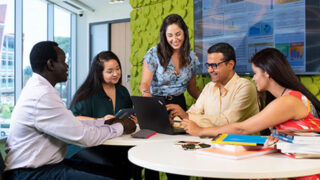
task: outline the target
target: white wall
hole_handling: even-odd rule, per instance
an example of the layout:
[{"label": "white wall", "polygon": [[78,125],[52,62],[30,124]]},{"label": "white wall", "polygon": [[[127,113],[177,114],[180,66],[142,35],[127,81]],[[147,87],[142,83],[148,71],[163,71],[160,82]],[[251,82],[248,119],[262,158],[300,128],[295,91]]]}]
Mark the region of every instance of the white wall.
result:
[{"label": "white wall", "polygon": [[76,73],[77,75],[76,79],[77,83],[76,85],[78,89],[81,84],[82,84],[86,77],[88,73],[89,69],[89,24],[92,23],[108,21],[124,19],[130,18],[130,13],[132,9],[128,1],[127,0],[123,3],[119,4],[109,4],[107,0],[95,0],[93,1],[87,1],[87,4],[94,8],[96,10],[93,12],[85,11],[82,17],[78,16],[77,19],[77,63],[76,67],[78,68]]}]

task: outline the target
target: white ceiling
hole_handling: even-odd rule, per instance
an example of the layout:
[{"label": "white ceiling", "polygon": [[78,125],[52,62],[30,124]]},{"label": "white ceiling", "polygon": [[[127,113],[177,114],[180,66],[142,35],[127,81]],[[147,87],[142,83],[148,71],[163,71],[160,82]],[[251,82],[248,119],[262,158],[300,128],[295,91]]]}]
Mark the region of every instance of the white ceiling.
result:
[{"label": "white ceiling", "polygon": [[[79,14],[86,13],[86,11],[93,12],[89,9],[92,9],[94,10],[94,12],[103,10],[104,8],[117,7],[126,6],[129,4],[129,0],[124,0],[123,3],[116,3],[112,4],[111,5],[110,0],[47,0],[49,1],[60,6],[69,10],[75,13]],[[84,4],[89,7],[90,8],[88,9],[83,7],[82,8],[81,4]],[[79,7],[80,9],[74,8],[72,5]],[[78,2],[80,3],[77,3]],[[70,5],[71,4],[71,7]]]},{"label": "white ceiling", "polygon": [[[110,0],[78,0],[86,4],[94,9],[98,9],[102,7],[105,7],[106,5],[109,6],[121,6],[121,4],[128,4],[129,2],[129,0],[124,0],[124,2],[122,3],[110,4],[110,2],[109,4]],[[103,5],[103,6],[100,5],[104,4]]]}]

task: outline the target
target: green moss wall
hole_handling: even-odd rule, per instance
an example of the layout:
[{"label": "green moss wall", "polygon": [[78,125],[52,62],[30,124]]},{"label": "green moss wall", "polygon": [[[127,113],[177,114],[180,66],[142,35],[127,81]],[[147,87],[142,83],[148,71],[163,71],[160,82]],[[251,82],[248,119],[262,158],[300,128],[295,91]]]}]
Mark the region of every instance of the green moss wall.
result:
[{"label": "green moss wall", "polygon": [[[301,81],[306,88],[317,97],[318,100],[320,100],[320,75],[315,75],[317,76],[299,76],[300,81]],[[242,76],[245,78],[250,80],[251,81],[252,81],[252,77],[246,76]]]},{"label": "green moss wall", "polygon": [[[141,79],[142,71],[142,60],[148,49],[155,45],[159,42],[159,32],[161,24],[164,18],[168,15],[174,13],[181,15],[185,21],[189,29],[189,36],[192,49],[193,51],[194,44],[193,29],[194,31],[193,18],[193,0],[130,0],[130,3],[133,9],[130,14],[131,20],[130,28],[132,33],[131,46],[131,52],[130,61],[133,66],[130,71],[131,77],[130,84],[132,88],[132,95],[141,95],[139,88]],[[314,94],[320,99],[320,76],[300,76],[302,83]],[[210,81],[210,76],[197,76],[197,85],[201,90],[206,83]],[[188,107],[196,101],[186,92],[185,93],[186,100]],[[245,78],[251,79],[249,76]]]},{"label": "green moss wall", "polygon": [[305,87],[310,90],[310,92],[314,94],[317,98],[319,101],[320,99],[320,76],[318,75],[316,76],[299,76],[300,81],[304,84]]}]

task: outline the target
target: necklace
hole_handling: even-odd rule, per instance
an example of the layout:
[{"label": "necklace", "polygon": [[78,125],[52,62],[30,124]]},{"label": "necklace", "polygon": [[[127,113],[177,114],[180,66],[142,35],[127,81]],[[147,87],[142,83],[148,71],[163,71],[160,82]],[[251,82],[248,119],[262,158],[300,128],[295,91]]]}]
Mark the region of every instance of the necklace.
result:
[{"label": "necklace", "polygon": [[286,87],[281,94],[281,97],[287,89]]},{"label": "necklace", "polygon": [[181,76],[181,72],[177,72],[175,69],[173,72],[177,77],[180,77]]}]

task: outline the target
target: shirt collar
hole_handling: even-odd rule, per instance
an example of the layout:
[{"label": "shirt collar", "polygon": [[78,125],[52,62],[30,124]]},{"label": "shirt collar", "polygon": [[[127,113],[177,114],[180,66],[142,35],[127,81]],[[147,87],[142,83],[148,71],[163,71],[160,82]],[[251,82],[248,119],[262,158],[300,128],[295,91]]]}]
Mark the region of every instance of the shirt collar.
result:
[{"label": "shirt collar", "polygon": [[224,89],[228,90],[227,91],[231,89],[232,89],[232,88],[237,81],[240,77],[239,77],[235,72],[233,76],[224,87]]},{"label": "shirt collar", "polygon": [[[225,96],[228,92],[234,85],[240,77],[236,74],[238,73],[234,73],[233,77],[230,79],[224,87],[222,96]],[[213,90],[214,88],[214,92],[215,94],[220,96],[220,93],[219,88],[215,83]]]},{"label": "shirt collar", "polygon": [[34,72],[32,75],[32,78],[37,79],[41,82],[47,85],[48,85],[52,86],[50,82],[45,78],[39,74]]},{"label": "shirt collar", "polygon": [[[107,97],[109,100],[110,98],[105,92],[102,86],[101,87],[97,93],[98,96],[103,97]],[[117,97],[119,84],[115,84],[116,95]]]},{"label": "shirt collar", "polygon": [[60,94],[58,90],[54,87],[52,85],[48,80],[39,74],[34,72],[33,73],[31,78],[36,80],[40,82],[42,84],[46,86],[48,86],[53,89],[54,89],[55,92],[59,94]]}]

